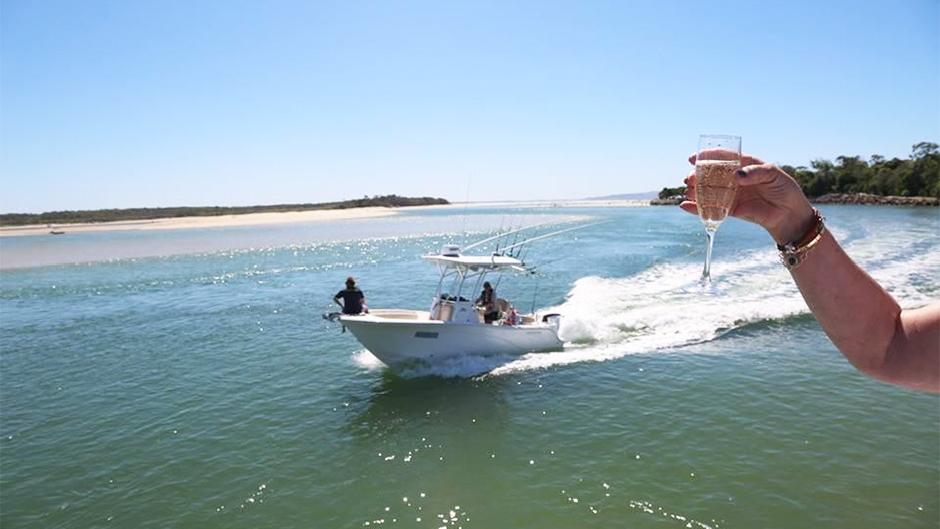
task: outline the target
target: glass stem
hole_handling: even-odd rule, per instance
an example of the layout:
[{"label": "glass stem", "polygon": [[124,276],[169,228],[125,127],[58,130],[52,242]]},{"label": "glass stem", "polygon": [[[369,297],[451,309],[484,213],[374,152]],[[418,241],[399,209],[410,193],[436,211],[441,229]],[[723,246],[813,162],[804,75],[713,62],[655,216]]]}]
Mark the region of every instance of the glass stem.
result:
[{"label": "glass stem", "polygon": [[717,230],[712,228],[706,228],[705,233],[706,239],[707,241],[705,261],[702,277],[703,281],[710,281],[710,271],[714,241]]}]

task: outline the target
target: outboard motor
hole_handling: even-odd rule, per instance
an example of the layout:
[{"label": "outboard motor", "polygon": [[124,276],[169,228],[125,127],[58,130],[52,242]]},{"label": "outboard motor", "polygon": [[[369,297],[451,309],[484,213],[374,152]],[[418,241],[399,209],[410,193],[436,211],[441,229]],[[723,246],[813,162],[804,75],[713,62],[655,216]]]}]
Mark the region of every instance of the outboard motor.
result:
[{"label": "outboard motor", "polygon": [[542,317],[542,322],[554,327],[557,329],[560,327],[561,314],[555,313],[550,313],[552,314],[547,314]]}]

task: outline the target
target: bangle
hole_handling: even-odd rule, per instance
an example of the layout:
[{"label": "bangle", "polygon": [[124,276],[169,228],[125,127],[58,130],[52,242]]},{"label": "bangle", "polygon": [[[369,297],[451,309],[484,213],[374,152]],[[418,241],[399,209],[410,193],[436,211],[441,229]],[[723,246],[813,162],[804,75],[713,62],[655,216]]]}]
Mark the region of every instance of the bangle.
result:
[{"label": "bangle", "polygon": [[805,259],[807,255],[819,242],[822,238],[826,230],[825,229],[824,219],[818,210],[814,208],[814,220],[812,225],[803,236],[795,241],[782,245],[777,245],[781,260],[783,264],[788,270],[792,270],[798,267]]}]

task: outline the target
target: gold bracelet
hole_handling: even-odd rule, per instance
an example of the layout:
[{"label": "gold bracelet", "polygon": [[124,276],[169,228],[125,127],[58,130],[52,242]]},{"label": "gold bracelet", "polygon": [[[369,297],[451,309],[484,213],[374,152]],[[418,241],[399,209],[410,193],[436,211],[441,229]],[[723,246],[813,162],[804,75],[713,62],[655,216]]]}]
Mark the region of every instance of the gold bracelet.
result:
[{"label": "gold bracelet", "polygon": [[811,228],[800,238],[793,242],[788,243],[784,245],[777,245],[782,263],[788,270],[792,270],[800,266],[804,261],[809,252],[820,242],[826,230],[823,217],[818,210],[814,209],[814,222]]}]

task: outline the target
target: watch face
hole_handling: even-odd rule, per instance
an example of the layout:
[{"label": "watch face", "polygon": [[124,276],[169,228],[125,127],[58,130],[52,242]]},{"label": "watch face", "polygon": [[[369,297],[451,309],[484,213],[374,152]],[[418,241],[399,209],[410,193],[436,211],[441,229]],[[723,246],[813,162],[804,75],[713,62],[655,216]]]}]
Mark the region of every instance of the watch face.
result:
[{"label": "watch face", "polygon": [[795,256],[788,256],[787,259],[787,263],[790,267],[794,266],[798,263],[799,259]]}]

